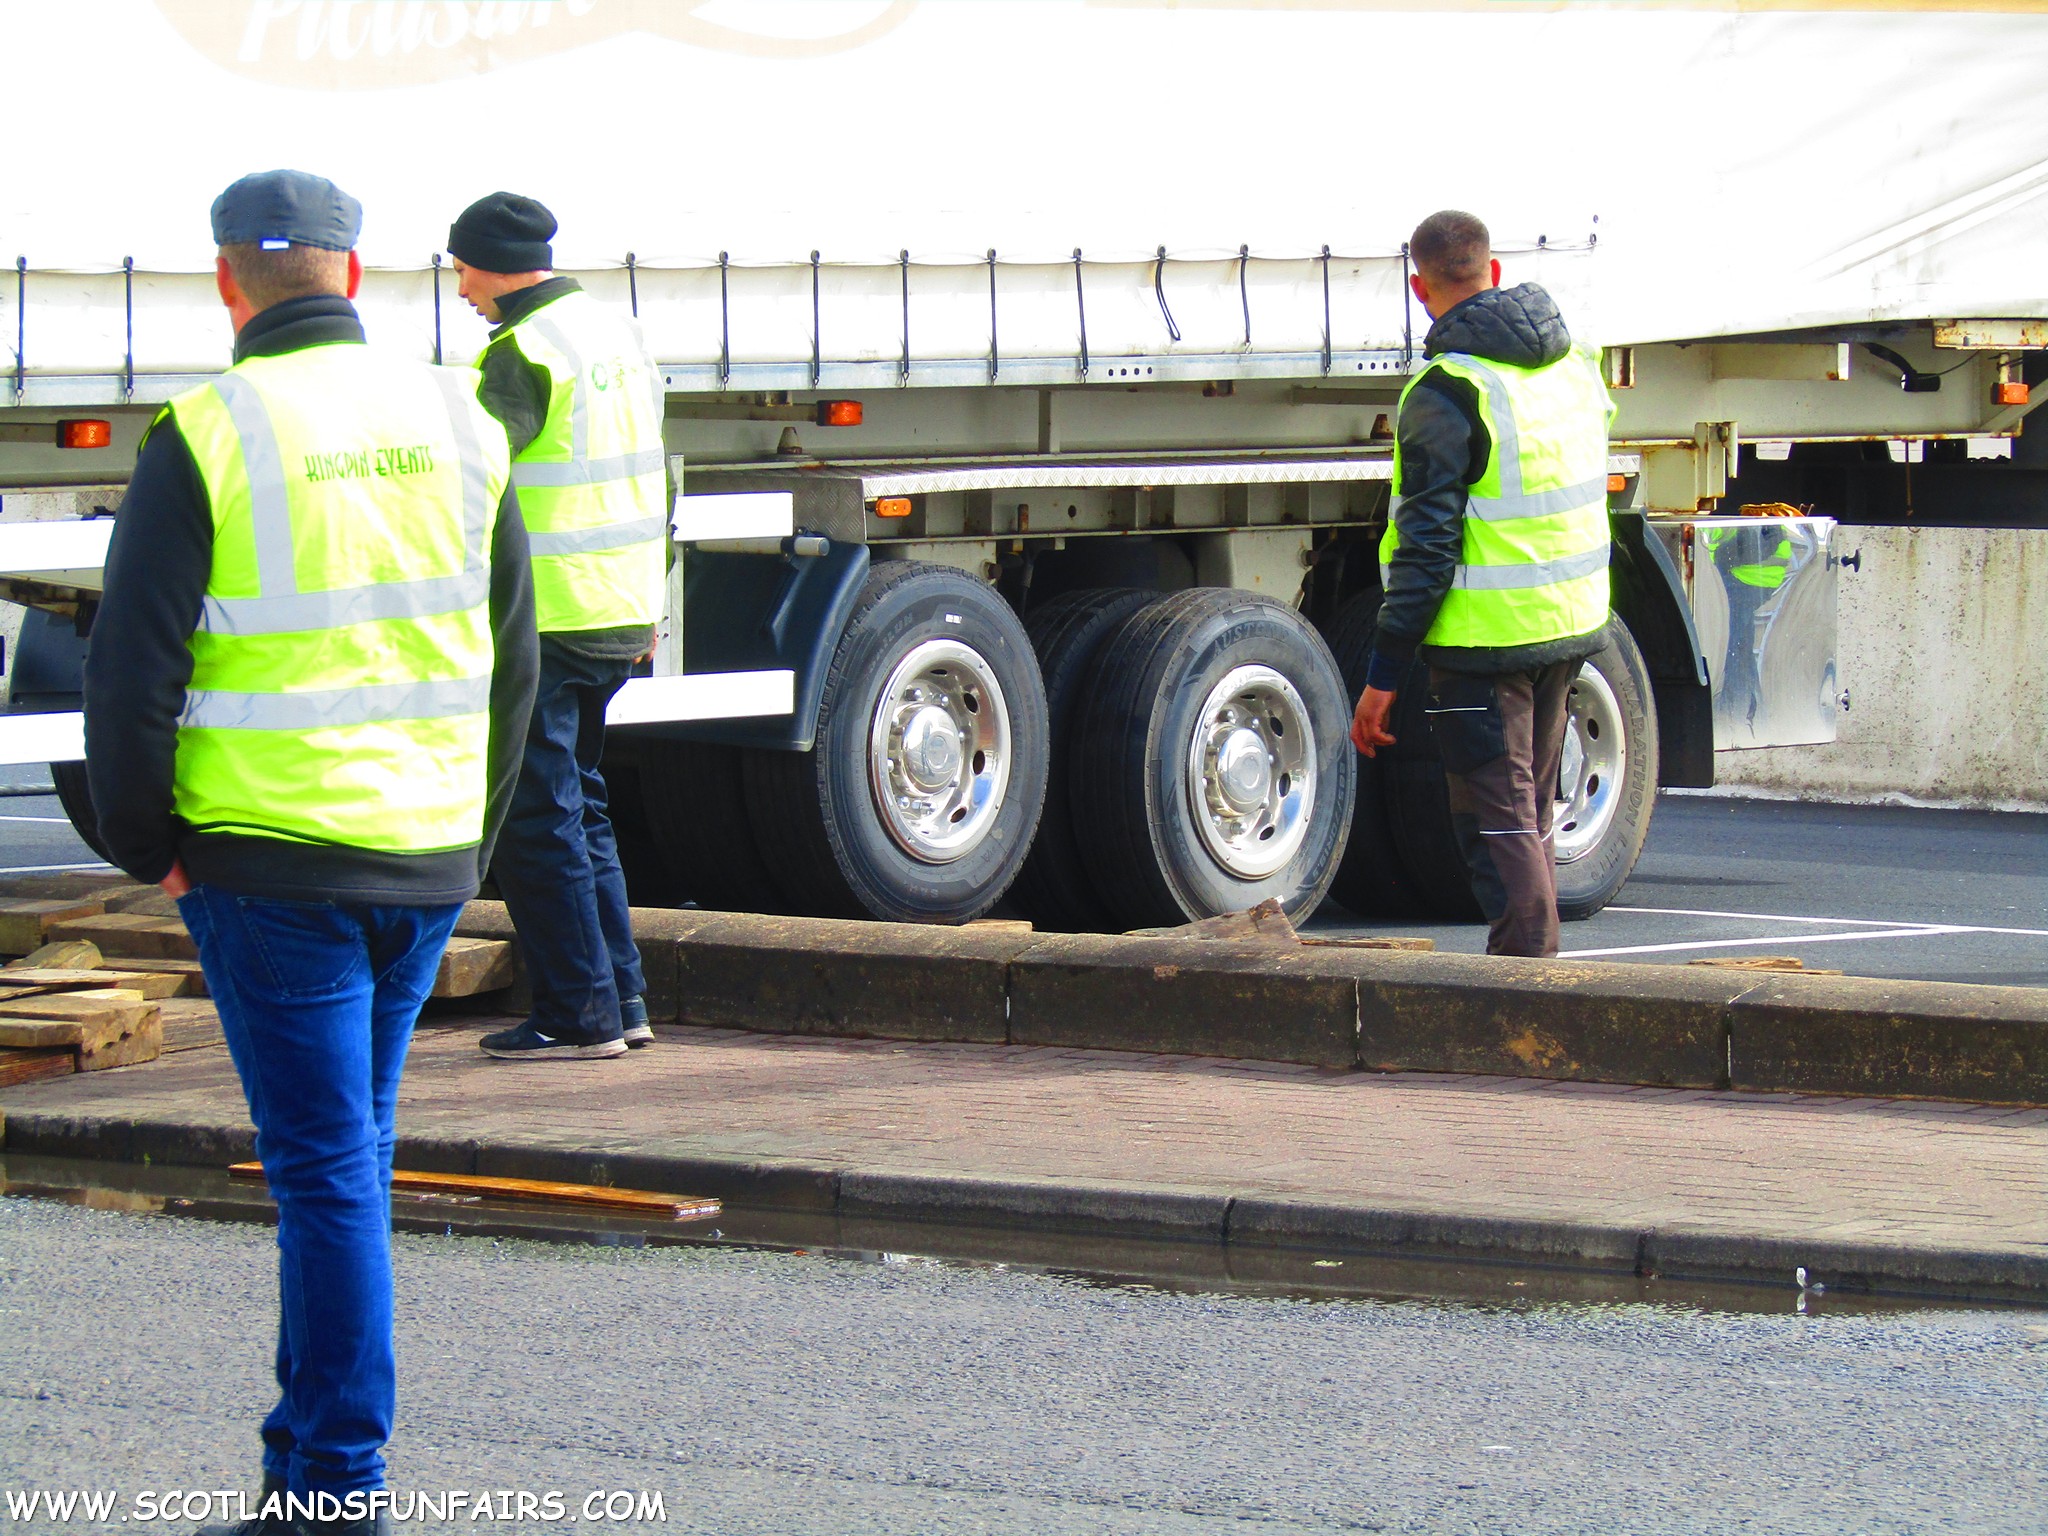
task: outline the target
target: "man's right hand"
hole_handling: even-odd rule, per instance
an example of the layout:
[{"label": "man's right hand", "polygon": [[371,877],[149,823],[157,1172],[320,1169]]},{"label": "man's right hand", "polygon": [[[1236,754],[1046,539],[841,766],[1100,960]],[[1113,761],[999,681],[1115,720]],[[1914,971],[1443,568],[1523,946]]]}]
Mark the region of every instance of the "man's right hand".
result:
[{"label": "man's right hand", "polygon": [[1378,748],[1394,744],[1396,739],[1387,728],[1396,692],[1368,687],[1362,692],[1355,709],[1350,735],[1352,743],[1361,754],[1369,758],[1374,757]]},{"label": "man's right hand", "polygon": [[193,884],[180,860],[174,862],[169,872],[159,883],[162,890],[171,897],[179,898],[193,890]]}]

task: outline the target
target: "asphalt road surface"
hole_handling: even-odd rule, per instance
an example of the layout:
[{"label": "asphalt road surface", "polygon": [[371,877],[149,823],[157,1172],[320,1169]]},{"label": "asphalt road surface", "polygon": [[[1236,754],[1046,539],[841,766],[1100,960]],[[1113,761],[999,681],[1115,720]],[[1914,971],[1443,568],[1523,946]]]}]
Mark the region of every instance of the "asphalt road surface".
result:
[{"label": "asphalt road surface", "polygon": [[[1564,928],[1564,952],[1622,961],[1679,963],[1710,956],[1783,955],[1857,975],[2018,985],[2048,985],[2048,815],[1807,804],[1667,794],[1661,798],[1644,854],[1617,903],[1593,919]],[[0,870],[99,865],[93,852],[77,839],[53,796],[0,797]],[[1483,926],[1362,923],[1331,907],[1317,921],[1324,932],[1425,935],[1446,951],[1482,952]],[[37,769],[13,769],[15,785],[48,781]]]},{"label": "asphalt road surface", "polygon": [[[390,1466],[397,1490],[560,1491],[571,1515],[593,1491],[660,1494],[665,1519],[636,1527],[721,1536],[988,1533],[1174,1536],[1210,1531],[1472,1533],[2020,1533],[2048,1529],[2048,1314],[2013,1310],[1821,1315],[1726,1314],[1651,1307],[1297,1301],[1103,1286],[1028,1272],[689,1248],[640,1250],[401,1236],[398,1257],[402,1405]],[[252,1485],[274,1303],[274,1252],[268,1230],[6,1199],[0,1201],[0,1491],[111,1490],[128,1511],[139,1493]],[[630,1522],[527,1519],[487,1528],[612,1530]],[[74,1530],[41,1515],[0,1530]],[[480,1529],[470,1518],[401,1529]]]}]

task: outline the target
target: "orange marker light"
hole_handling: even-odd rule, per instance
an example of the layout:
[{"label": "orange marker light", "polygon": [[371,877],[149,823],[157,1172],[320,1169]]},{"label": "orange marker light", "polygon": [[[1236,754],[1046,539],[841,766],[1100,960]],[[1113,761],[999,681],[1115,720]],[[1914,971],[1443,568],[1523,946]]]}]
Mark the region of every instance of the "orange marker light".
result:
[{"label": "orange marker light", "polygon": [[817,409],[817,422],[820,426],[837,427],[851,427],[863,425],[864,416],[863,403],[855,400],[833,400],[819,402]]},{"label": "orange marker light", "polygon": [[874,505],[874,515],[883,518],[900,518],[909,516],[912,510],[911,500],[907,497],[884,497],[877,500]]},{"label": "orange marker light", "polygon": [[1623,493],[1626,489],[1627,483],[1627,475],[1616,473],[1607,476],[1607,490],[1610,495]]},{"label": "orange marker light", "polygon": [[57,446],[66,449],[88,449],[105,448],[111,445],[111,423],[105,420],[82,419],[60,421],[57,425]]},{"label": "orange marker light", "polygon": [[1994,403],[2003,406],[2026,405],[2030,399],[2030,387],[2022,382],[2000,382],[1994,386]]}]

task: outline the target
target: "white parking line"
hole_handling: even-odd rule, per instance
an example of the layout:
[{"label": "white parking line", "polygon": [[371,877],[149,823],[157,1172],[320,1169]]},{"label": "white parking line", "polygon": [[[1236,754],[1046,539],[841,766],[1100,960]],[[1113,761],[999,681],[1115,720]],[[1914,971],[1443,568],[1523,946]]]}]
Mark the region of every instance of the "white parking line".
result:
[{"label": "white parking line", "polygon": [[0,822],[18,822],[65,825],[70,825],[69,817],[50,817],[7,815],[0,815]]},{"label": "white parking line", "polygon": [[54,864],[35,866],[20,866],[0,868],[0,874],[13,873],[48,872],[110,869],[114,867],[103,861],[80,863]]},{"label": "white parking line", "polygon": [[1944,936],[1991,931],[1963,926],[1942,925],[1902,926],[1857,932],[1797,935],[1771,935],[1758,938],[1695,941],[1563,951],[1560,956],[1584,958],[1618,955],[1744,947],[1800,945],[1885,938]]},{"label": "white parking line", "polygon": [[1887,925],[1896,929],[1918,930],[1925,929],[2021,936],[2048,937],[2048,929],[1975,925],[1956,925],[1859,918],[1854,919],[1694,909],[1674,909],[1617,905],[1609,906],[1608,911],[1721,918],[1768,922],[1828,924],[1838,926],[1875,927]]}]

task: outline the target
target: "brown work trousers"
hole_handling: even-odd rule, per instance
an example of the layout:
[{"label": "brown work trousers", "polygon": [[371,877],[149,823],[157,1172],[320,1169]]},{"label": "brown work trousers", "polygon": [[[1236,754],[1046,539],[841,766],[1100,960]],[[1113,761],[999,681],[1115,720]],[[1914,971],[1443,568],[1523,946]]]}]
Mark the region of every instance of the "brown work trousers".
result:
[{"label": "brown work trousers", "polygon": [[1491,675],[1470,675],[1431,668],[1429,717],[1446,769],[1453,820],[1479,905],[1490,923],[1488,953],[1552,958],[1558,952],[1559,928],[1551,831],[1571,683],[1579,670],[1578,662],[1560,662],[1543,668]]}]

